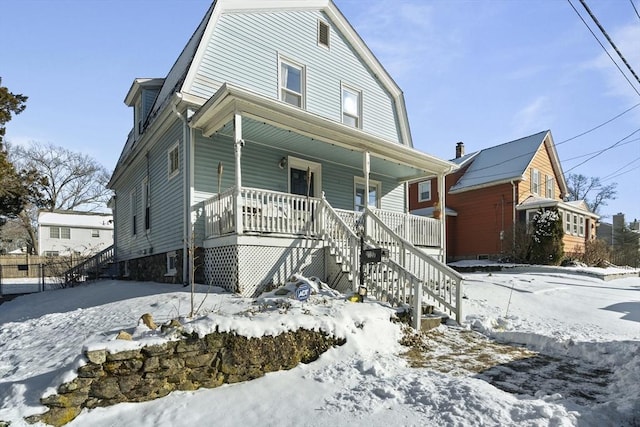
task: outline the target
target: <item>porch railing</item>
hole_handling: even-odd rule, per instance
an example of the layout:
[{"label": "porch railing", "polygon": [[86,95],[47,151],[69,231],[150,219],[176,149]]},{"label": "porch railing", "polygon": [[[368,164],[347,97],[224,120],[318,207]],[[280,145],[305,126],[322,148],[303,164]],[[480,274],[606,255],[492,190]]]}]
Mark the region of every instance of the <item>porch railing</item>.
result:
[{"label": "porch railing", "polygon": [[[319,235],[321,228],[321,224],[319,220],[318,209],[321,199],[286,193],[242,187],[239,192],[233,187],[209,199],[204,202],[205,218],[205,231],[207,237],[222,235],[234,232],[238,233],[251,232],[290,234]],[[236,218],[240,218],[240,227],[236,225]]]},{"label": "porch railing", "polygon": [[107,269],[114,260],[114,246],[112,245],[79,264],[71,268],[64,273],[64,280],[67,285],[85,281],[91,278],[98,279],[104,269]]},{"label": "porch railing", "polygon": [[393,212],[377,209],[370,209],[379,219],[397,235],[417,246],[440,247],[441,245],[440,220],[432,218],[425,217],[403,213]]},{"label": "porch railing", "polygon": [[[393,292],[393,298],[400,298],[406,302],[410,299],[415,312],[420,312],[422,304],[422,297],[425,296],[439,308],[449,315],[454,315],[457,321],[461,321],[461,288],[462,276],[445,264],[428,255],[400,236],[380,219],[373,211],[368,210],[366,214],[367,222],[367,235],[373,245],[387,249],[389,256],[389,265],[386,269],[388,278],[384,280],[375,281],[374,293],[378,298]],[[386,288],[379,284],[386,284]]]}]

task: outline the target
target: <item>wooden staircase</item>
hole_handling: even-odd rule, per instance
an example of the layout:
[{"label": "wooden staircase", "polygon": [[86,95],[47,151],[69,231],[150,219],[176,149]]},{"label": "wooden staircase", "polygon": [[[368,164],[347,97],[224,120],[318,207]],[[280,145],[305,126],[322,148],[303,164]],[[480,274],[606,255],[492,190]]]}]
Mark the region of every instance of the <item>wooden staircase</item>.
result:
[{"label": "wooden staircase", "polygon": [[116,277],[117,273],[115,269],[114,258],[115,253],[113,244],[112,245],[90,258],[64,272],[64,281],[66,286],[74,286],[83,282],[105,278],[112,278]]},{"label": "wooden staircase", "polygon": [[[412,325],[418,330],[434,322],[432,314],[423,313],[424,307],[432,306],[442,315],[438,319],[453,317],[459,322],[461,318],[461,292],[462,276],[445,264],[428,255],[398,235],[370,210],[366,210],[357,220],[351,221],[338,213],[324,199],[321,205],[323,238],[328,246],[330,255],[340,267],[342,273],[347,276],[354,290],[361,286],[366,287],[369,295],[397,307],[402,307],[412,312]],[[360,273],[360,237],[357,231],[364,234],[365,248],[381,248],[387,251],[389,258],[377,263],[364,265],[364,283],[359,283]]]}]

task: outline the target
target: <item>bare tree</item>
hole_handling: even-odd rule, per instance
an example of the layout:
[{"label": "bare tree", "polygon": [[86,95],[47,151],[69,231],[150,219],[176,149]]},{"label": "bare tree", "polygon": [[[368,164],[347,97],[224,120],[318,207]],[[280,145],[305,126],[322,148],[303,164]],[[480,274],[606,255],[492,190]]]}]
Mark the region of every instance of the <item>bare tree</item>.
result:
[{"label": "bare tree", "polygon": [[[40,190],[46,201],[45,209],[52,211],[58,209],[67,210],[98,211],[105,208],[108,201],[111,196],[111,191],[106,187],[110,175],[106,168],[96,160],[85,154],[74,152],[63,147],[35,142],[26,147],[21,146],[11,147],[7,144],[9,155],[13,163],[24,169],[34,170],[43,178]],[[31,248],[37,248],[37,240],[35,230],[38,209],[33,206],[27,206],[18,216],[18,220],[27,232],[31,241]]]},{"label": "bare tree", "polygon": [[588,177],[581,174],[570,174],[567,179],[568,191],[568,198],[570,201],[585,200],[590,210],[595,213],[599,213],[600,207],[605,206],[609,200],[615,200],[617,196],[617,183],[603,185],[598,177]]}]

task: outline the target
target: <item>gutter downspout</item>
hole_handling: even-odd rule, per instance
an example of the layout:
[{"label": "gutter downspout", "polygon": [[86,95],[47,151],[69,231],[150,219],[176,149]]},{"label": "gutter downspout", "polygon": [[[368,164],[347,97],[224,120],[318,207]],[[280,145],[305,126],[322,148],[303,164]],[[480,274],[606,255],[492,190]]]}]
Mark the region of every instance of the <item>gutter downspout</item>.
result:
[{"label": "gutter downspout", "polygon": [[511,231],[512,237],[512,252],[515,247],[516,241],[516,204],[517,206],[516,197],[516,188],[515,181],[511,180],[513,181],[510,181],[512,186],[512,205],[513,203],[512,210],[512,233]]},{"label": "gutter downspout", "polygon": [[[191,199],[191,184],[190,180],[191,174],[190,159],[191,155],[190,136],[189,128],[187,118],[177,110],[176,103],[172,103],[172,110],[183,123],[183,140],[184,144],[183,161],[183,258],[182,256],[183,285],[188,285],[190,281],[191,275],[189,257],[189,249],[191,245],[191,217],[190,213]],[[178,93],[178,98],[182,98]]]}]

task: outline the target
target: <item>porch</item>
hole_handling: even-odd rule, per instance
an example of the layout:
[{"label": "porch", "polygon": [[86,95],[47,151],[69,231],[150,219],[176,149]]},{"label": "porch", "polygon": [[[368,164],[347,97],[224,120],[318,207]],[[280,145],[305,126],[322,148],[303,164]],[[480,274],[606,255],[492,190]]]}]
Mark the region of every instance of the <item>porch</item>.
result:
[{"label": "porch", "polygon": [[[256,296],[265,286],[283,283],[293,272],[317,276],[338,290],[347,291],[365,287],[371,296],[395,306],[405,306],[415,313],[421,313],[423,304],[434,305],[439,310],[458,319],[461,315],[461,276],[438,260],[441,255],[441,220],[369,208],[362,212],[335,209],[324,199],[246,187],[233,187],[203,202],[205,276],[210,284],[227,283],[229,290],[248,296]],[[389,257],[374,264],[362,264],[360,258],[362,249],[383,248]],[[420,316],[414,316],[414,322],[420,322]]]},{"label": "porch", "polygon": [[[203,202],[205,231],[205,240],[232,234],[262,234],[288,236],[304,236],[312,238],[321,238],[326,231],[322,209],[327,202],[322,198],[318,198],[253,188],[242,187],[238,191],[233,187]],[[431,248],[439,253],[441,249],[441,220],[404,213],[387,211],[369,207],[374,214],[381,219],[382,223],[401,238],[418,247]],[[355,231],[358,223],[362,219],[363,212],[352,211],[341,209],[334,209],[336,213],[349,228]],[[381,232],[373,228],[370,233],[377,235]]]}]

